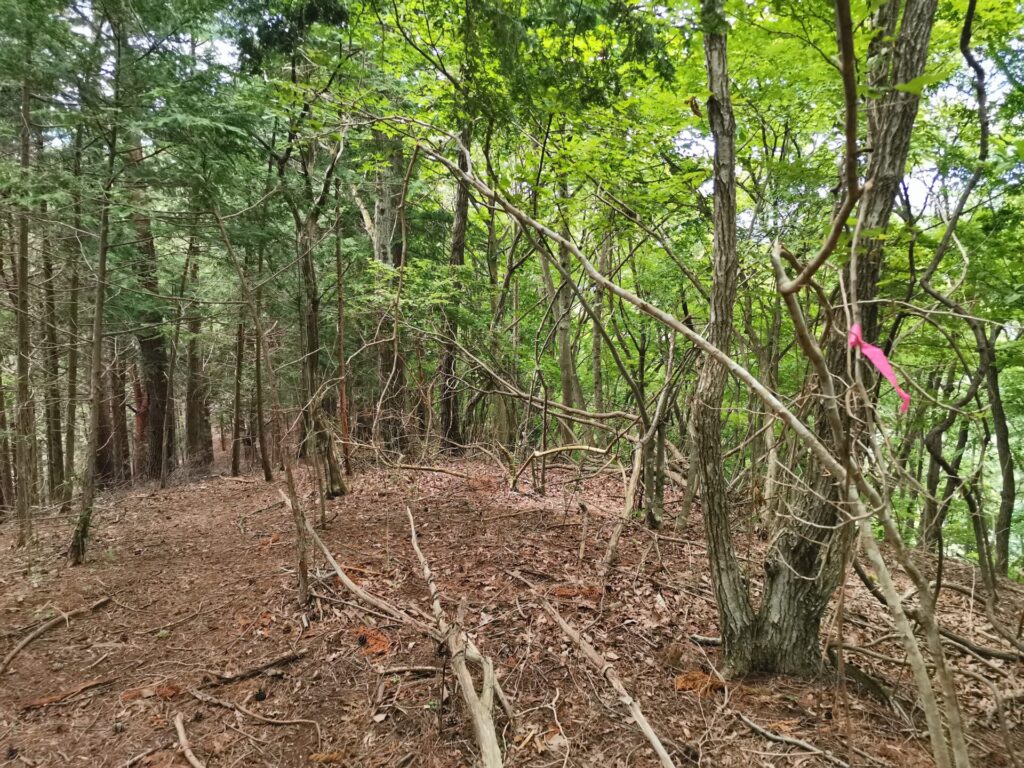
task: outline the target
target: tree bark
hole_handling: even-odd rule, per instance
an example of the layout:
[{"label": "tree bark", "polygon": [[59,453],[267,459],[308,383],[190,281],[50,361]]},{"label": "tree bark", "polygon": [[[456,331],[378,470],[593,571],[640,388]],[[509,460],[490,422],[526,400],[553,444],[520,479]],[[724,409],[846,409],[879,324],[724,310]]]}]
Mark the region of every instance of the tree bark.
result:
[{"label": "tree bark", "polygon": [[[47,480],[48,498],[51,504],[64,497],[64,481],[63,431],[61,423],[61,394],[59,384],[59,351],[57,341],[57,322],[54,285],[55,278],[49,241],[44,240],[42,251],[44,309],[44,331],[45,351],[44,358],[46,387],[45,412],[47,457]],[[44,202],[43,213],[46,219],[46,207]]]},{"label": "tree bark", "polygon": [[[83,255],[78,249],[72,249],[68,267],[70,272],[68,306],[68,327],[67,398],[65,424],[64,469],[65,482],[62,503],[62,512],[69,511],[74,487],[77,417],[78,407],[79,317],[79,303],[80,281],[79,263]],[[75,134],[73,170],[76,181],[73,206],[73,223],[76,231],[82,232],[81,194],[78,190],[78,183],[81,177],[82,131],[80,127]]]},{"label": "tree bark", "polygon": [[131,481],[131,453],[127,417],[127,377],[124,357],[115,339],[113,347],[113,354],[109,371],[111,442],[112,463],[113,467],[112,477],[115,484],[124,484]]},{"label": "tree bark", "polygon": [[[698,377],[691,416],[695,454],[699,469],[706,534],[725,657],[730,673],[743,674],[755,668],[755,617],[732,544],[721,444],[722,436],[721,410],[727,375],[725,367],[711,358],[705,358]],[[728,351],[733,334],[733,310],[737,291],[738,259],[736,248],[735,126],[729,90],[727,34],[729,29],[721,0],[704,0],[702,7],[705,58],[709,91],[708,115],[714,140],[713,179],[714,210],[712,259],[713,279],[707,339],[713,346]]]},{"label": "tree bark", "polygon": [[[444,310],[445,337],[442,346],[439,374],[441,383],[440,410],[442,449],[450,454],[460,454],[463,450],[464,439],[460,422],[460,413],[456,367],[458,324],[453,312]],[[457,183],[449,263],[455,288],[458,292],[457,270],[464,264],[469,207],[469,187],[461,178]],[[460,133],[460,147],[458,162],[460,169],[468,172],[471,141],[471,133],[469,125],[464,125]]]},{"label": "tree bark", "polygon": [[240,321],[236,327],[235,361],[232,424],[231,453],[231,475],[236,477],[241,474],[241,441],[242,399],[242,379],[244,360],[244,326]]},{"label": "tree bark", "polygon": [[[15,431],[15,466],[17,483],[16,508],[18,523],[17,547],[28,545],[33,535],[31,503],[34,493],[33,443],[35,439],[30,386],[30,366],[31,344],[29,321],[29,214],[27,206],[20,206],[18,213],[18,242],[16,272],[16,333],[17,355]],[[21,88],[20,124],[20,167],[23,180],[27,178],[31,163],[31,94],[27,81]]]},{"label": "tree bark", "polygon": [[345,475],[352,476],[351,457],[350,422],[345,334],[345,270],[342,255],[341,234],[340,181],[335,178],[335,235],[334,240],[335,252],[337,325],[336,329],[336,352],[338,363],[338,418],[341,435],[342,455]]},{"label": "tree bark", "polygon": [[[759,630],[763,639],[753,661],[759,670],[813,674],[821,667],[817,638],[821,619],[848,563],[847,556],[858,532],[853,524],[845,521],[840,510],[848,505],[848,492],[824,471],[808,483],[811,487],[798,519],[786,524],[768,555]],[[870,83],[884,93],[868,108],[868,145],[872,148],[866,174],[872,185],[860,198],[859,225],[866,233],[885,232],[903,174],[920,97],[892,87],[918,78],[924,71],[936,0],[908,0],[900,13],[902,0],[889,0],[877,11],[874,21],[876,32],[869,49]],[[875,343],[879,334],[877,288],[883,262],[884,236],[873,236],[864,241],[857,254],[855,271],[846,267],[844,284],[855,289],[849,299],[860,318],[865,340]],[[837,456],[849,456],[849,446],[856,446],[862,436],[853,427],[871,423],[870,403],[859,403],[855,423],[842,408],[838,436],[825,415],[827,404],[822,404],[816,421],[818,437]],[[829,376],[839,384],[851,385],[847,367],[848,351],[846,333],[831,333],[823,349]],[[845,328],[844,308],[836,308],[832,328]],[[865,381],[872,375],[861,366]],[[844,178],[846,186],[857,180]],[[782,666],[770,666],[777,660]]]},{"label": "tree bark", "polygon": [[[113,173],[117,147],[117,125],[111,129],[108,157],[107,179],[102,191],[100,202],[99,240],[97,251],[96,281],[91,344],[89,442],[86,458],[87,463],[82,483],[80,508],[67,556],[70,565],[78,565],[84,560],[93,511],[99,460],[101,413],[105,399],[103,381],[103,338],[109,229],[109,193],[114,177]],[[118,80],[121,56],[121,36],[115,33],[116,49],[114,70],[113,101],[117,105],[119,92]]]},{"label": "tree bark", "polygon": [[[169,403],[168,352],[162,328],[164,317],[155,297],[159,295],[159,285],[156,271],[157,255],[150,219],[145,213],[145,196],[137,181],[129,192],[133,208],[131,217],[141,258],[134,261],[136,274],[142,289],[150,295],[141,306],[139,313],[140,329],[135,333],[139,348],[139,366],[148,402],[149,410],[146,422],[146,452],[140,463],[141,476],[156,480],[175,465],[175,419]],[[142,146],[137,141],[129,153],[129,162],[136,173],[140,170],[143,157]],[[166,471],[162,466],[165,421],[167,425],[167,443],[171,448],[166,458]]]},{"label": "tree bark", "polygon": [[0,379],[0,492],[2,496],[3,505],[5,509],[14,509],[16,505],[12,453],[9,438],[9,423],[7,411],[5,388]]},{"label": "tree bark", "polygon": [[[213,463],[213,443],[208,400],[209,385],[207,375],[204,369],[199,337],[201,330],[202,320],[198,312],[192,311],[187,321],[187,329],[186,420],[186,448],[190,465],[197,469],[206,469]],[[195,287],[198,281],[198,262],[193,260],[191,266],[191,281]]]},{"label": "tree bark", "polygon": [[[256,425],[261,465],[265,481],[269,482],[273,481],[272,461],[266,431],[266,422],[264,412],[264,400],[262,367],[263,363],[263,337],[258,333],[255,342],[254,380],[255,394]],[[261,288],[263,269],[263,256],[261,252],[258,256],[257,274],[259,278],[253,299],[254,304],[253,311],[261,316],[262,311],[261,294]],[[223,428],[221,433],[223,441]]]}]

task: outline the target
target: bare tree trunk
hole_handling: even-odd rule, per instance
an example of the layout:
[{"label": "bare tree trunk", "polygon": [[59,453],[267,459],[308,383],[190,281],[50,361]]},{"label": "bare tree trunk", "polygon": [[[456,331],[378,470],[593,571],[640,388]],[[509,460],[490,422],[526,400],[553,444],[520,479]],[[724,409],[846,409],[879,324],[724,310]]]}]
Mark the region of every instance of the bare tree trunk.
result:
[{"label": "bare tree trunk", "polygon": [[235,362],[231,449],[231,476],[237,476],[241,475],[241,431],[242,409],[242,378],[244,359],[244,326],[240,321],[236,327]]},{"label": "bare tree trunk", "polygon": [[[31,541],[33,534],[31,511],[34,484],[33,445],[35,439],[30,387],[30,366],[31,344],[29,324],[29,212],[23,205],[18,211],[18,245],[16,271],[17,363],[16,386],[15,441],[15,465],[17,481],[16,508],[18,523],[17,547],[25,546]],[[21,88],[20,129],[20,165],[23,178],[27,178],[31,163],[31,96],[27,81]]]},{"label": "bare tree trunk", "polygon": [[993,331],[987,345],[985,378],[995,438],[1001,478],[1000,503],[994,526],[995,542],[994,568],[997,574],[1006,576],[1008,572],[1011,525],[1016,500],[1015,469],[1010,432],[1003,404],[999,381],[999,372],[995,356],[996,340],[1001,329],[997,327]]},{"label": "bare tree trunk", "polygon": [[309,601],[308,566],[308,543],[305,517],[302,510],[292,467],[293,459],[291,449],[283,443],[286,438],[286,431],[281,423],[282,417],[281,403],[272,359],[268,350],[262,320],[244,268],[235,253],[220,215],[215,211],[215,216],[226,249],[238,275],[241,289],[255,327],[257,336],[262,340],[261,348],[266,356],[266,373],[271,396],[274,421],[274,432],[279,442],[278,451],[284,465],[287,493],[286,500],[291,510],[296,531],[296,567],[298,587],[298,600],[301,606]]},{"label": "bare tree trunk", "polygon": [[[768,554],[759,620],[756,669],[812,674],[820,667],[819,633],[821,619],[848,563],[848,554],[858,533],[853,523],[844,521],[843,509],[848,510],[848,493],[828,473],[811,474],[799,518],[787,524]],[[867,109],[870,156],[866,176],[873,184],[860,198],[858,225],[864,232],[876,233],[885,231],[904,170],[919,101],[917,96],[897,90],[893,85],[912,81],[924,72],[936,0],[889,0],[879,8],[874,19],[876,33],[869,50],[870,84],[885,93]],[[878,339],[878,303],[874,301],[883,260],[884,236],[866,241],[858,251],[855,270],[846,269],[844,285],[855,288],[855,295],[847,298],[860,318],[865,341],[874,342]],[[873,419],[869,403],[856,406],[856,422],[841,408],[841,422],[833,427],[826,415],[831,403],[821,402],[815,424],[820,439],[835,455],[860,464],[849,452],[865,435],[856,424],[870,425]],[[831,380],[849,383],[847,335],[833,332],[822,350]],[[836,328],[846,327],[845,308],[836,308],[833,323]],[[843,185],[851,190],[859,182],[844,171]],[[847,146],[847,166],[857,167]],[[842,54],[843,25],[838,25]]]},{"label": "bare tree trunk", "polygon": [[[206,372],[204,368],[199,342],[202,321],[197,312],[193,311],[188,318],[187,327],[188,338],[187,342],[186,413],[186,450],[191,466],[198,469],[207,469],[213,463],[213,443],[208,400],[209,385]],[[196,286],[198,279],[198,262],[194,259],[191,266],[191,282]],[[258,418],[262,419],[262,414],[258,413]],[[261,383],[257,380],[256,387]]]},{"label": "bare tree trunk", "polygon": [[144,472],[148,462],[148,445],[146,437],[149,423],[149,397],[144,387],[137,365],[133,364],[130,369],[133,397],[135,404],[133,430],[133,475],[138,478],[144,476]]},{"label": "bare tree trunk", "polygon": [[7,411],[5,388],[0,380],[0,489],[3,499],[3,505],[5,509],[14,509],[16,504],[12,456],[9,438],[9,423]]},{"label": "bare tree trunk", "polygon": [[[706,534],[725,657],[731,673],[742,674],[753,668],[755,617],[735,554],[731,536],[721,444],[722,436],[721,412],[727,373],[725,367],[713,359],[705,358],[698,377],[691,418],[694,453],[699,470]],[[737,289],[738,259],[736,250],[735,127],[729,91],[727,52],[728,25],[721,0],[705,0],[702,7],[705,58],[709,91],[708,114],[715,145],[713,166],[714,232],[712,258],[714,274],[707,339],[716,348],[728,351],[733,333],[733,311]]]},{"label": "bare tree trunk", "polygon": [[[141,329],[135,333],[139,348],[139,366],[149,405],[146,433],[147,448],[141,468],[141,476],[159,480],[166,470],[162,466],[164,438],[166,421],[167,443],[172,447],[164,463],[173,468],[175,461],[174,447],[175,422],[169,401],[168,352],[162,329],[164,320],[163,313],[151,300],[140,311]],[[133,185],[130,194],[133,205],[132,221],[135,231],[141,258],[134,261],[138,280],[143,289],[154,296],[160,295],[156,270],[157,254],[150,219],[145,213],[145,199],[141,188]],[[129,162],[137,172],[140,168],[143,156],[141,144],[137,143],[129,151]]]},{"label": "bare tree trunk", "polygon": [[[265,480],[270,483],[273,479],[272,462],[266,432],[266,426],[264,412],[263,378],[262,369],[263,349],[262,351],[263,340],[261,335],[257,334],[255,341],[255,350],[254,373],[256,423],[261,465]],[[262,317],[261,288],[263,264],[263,257],[261,252],[258,256],[258,275],[260,279],[254,292],[254,311]],[[221,432],[223,441],[223,426]]]},{"label": "bare tree trunk", "polygon": [[313,452],[319,461],[323,462],[327,498],[334,498],[348,493],[334,451],[332,438],[323,421],[324,417],[322,403],[321,379],[320,302],[320,297],[313,254],[320,235],[315,216],[311,211],[304,223],[298,239],[300,274],[304,290],[304,299],[302,309],[304,328],[303,340],[305,345],[303,363],[303,377],[305,385],[304,422],[307,426],[307,437],[313,441]]},{"label": "bare tree trunk", "polygon": [[59,353],[57,341],[57,322],[54,286],[54,274],[49,242],[44,240],[42,250],[44,307],[44,324],[46,397],[44,407],[46,427],[47,462],[47,478],[48,498],[51,504],[64,497],[64,478],[63,433],[61,422],[61,394],[59,384]]},{"label": "bare tree trunk", "polygon": [[113,469],[113,481],[117,484],[124,484],[131,481],[131,455],[127,416],[127,377],[124,357],[116,339],[113,346],[113,355],[109,372],[111,428],[112,437],[111,446]]},{"label": "bare tree trunk", "polygon": [[[64,471],[65,482],[62,503],[62,512],[69,512],[74,486],[78,397],[79,325],[79,303],[80,281],[79,263],[82,255],[78,249],[72,249],[68,267],[70,272],[68,306],[68,331],[67,398],[65,422]],[[76,181],[81,178],[82,129],[78,128],[75,135],[73,170]],[[73,207],[73,224],[77,232],[82,232],[81,196],[76,182]]]},{"label": "bare tree trunk", "polygon": [[[458,454],[463,450],[464,439],[460,422],[460,413],[456,367],[458,324],[453,312],[446,310],[444,315],[445,337],[442,347],[439,374],[441,383],[440,410],[442,448],[449,453]],[[469,207],[469,194],[468,185],[460,179],[457,183],[449,263],[453,274],[464,264]],[[468,172],[471,141],[471,133],[469,125],[464,125],[460,132],[460,147],[458,162],[460,169]],[[458,290],[458,280],[455,276],[455,286]]]},{"label": "bare tree trunk", "polygon": [[[82,484],[80,509],[67,556],[70,565],[78,565],[84,560],[93,511],[99,458],[101,410],[105,399],[103,381],[103,336],[109,229],[109,193],[114,177],[113,173],[117,147],[117,130],[116,125],[111,129],[108,154],[107,181],[103,188],[100,204],[99,241],[97,250],[96,283],[92,328],[90,382],[90,418],[89,443],[86,458],[87,463]],[[121,55],[121,37],[115,33],[116,47],[114,70],[114,92],[113,103],[117,105],[119,93],[118,79]]]},{"label": "bare tree trunk", "polygon": [[99,407],[98,435],[96,465],[93,481],[97,489],[104,489],[112,487],[118,483],[114,442],[114,433],[112,421],[112,408],[115,392],[111,381],[110,370],[106,362],[107,354],[110,346],[105,340],[101,360],[101,375],[102,397]]},{"label": "bare tree trunk", "polygon": [[345,474],[351,477],[350,412],[348,393],[346,349],[345,338],[345,285],[341,243],[340,184],[339,180],[335,178],[335,239],[336,300],[337,318],[336,337],[338,368],[338,418],[341,435],[342,455]]}]

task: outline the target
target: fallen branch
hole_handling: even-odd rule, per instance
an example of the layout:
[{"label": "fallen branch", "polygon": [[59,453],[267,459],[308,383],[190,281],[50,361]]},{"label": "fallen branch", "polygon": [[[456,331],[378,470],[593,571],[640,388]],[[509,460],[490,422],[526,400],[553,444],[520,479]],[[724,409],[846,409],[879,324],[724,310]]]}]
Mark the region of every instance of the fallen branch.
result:
[{"label": "fallen branch", "polygon": [[177,712],[174,719],[174,723],[178,738],[179,745],[182,750],[187,761],[194,768],[207,768],[193,753],[184,728],[183,715]]},{"label": "fallen branch", "polygon": [[842,768],[849,768],[849,764],[836,757],[832,753],[814,746],[805,741],[773,732],[763,728],[752,721],[742,714],[736,713],[740,720],[755,733],[773,742],[785,744],[803,749],[809,755],[818,755],[829,762]]},{"label": "fallen branch", "polygon": [[152,754],[165,749],[170,749],[174,746],[174,742],[169,742],[152,747],[128,759],[124,764],[123,768],[130,768]]},{"label": "fallen branch", "polygon": [[73,696],[95,687],[107,684],[117,679],[113,677],[107,678],[97,678],[78,685],[62,692],[22,702],[18,707],[23,711],[44,707],[61,702]]},{"label": "fallen branch", "polygon": [[[306,520],[306,527],[311,539],[320,549],[335,572],[342,586],[360,601],[377,609],[388,617],[418,630],[438,642],[444,642],[444,638],[432,627],[417,618],[409,615],[387,601],[366,591],[352,581],[337,562],[330,551],[322,541],[310,522]],[[503,709],[510,721],[514,719],[512,707],[500,684],[495,680],[495,693]],[[484,657],[467,637],[466,654],[467,660],[476,665],[483,666]]]},{"label": "fallen branch", "polygon": [[452,626],[447,622],[432,571],[418,544],[414,519],[410,509],[406,507],[410,527],[411,543],[421,565],[423,576],[430,593],[432,609],[437,626],[449,650],[451,667],[458,681],[466,707],[473,720],[475,733],[480,751],[480,763],[487,768],[501,768],[503,761],[492,715],[496,680],[492,660],[482,656],[482,685],[478,695],[472,676],[466,666],[466,649],[469,641],[458,621]]},{"label": "fallen branch", "polygon": [[240,705],[226,700],[220,699],[193,689],[189,693],[197,699],[202,702],[216,705],[239,712],[261,722],[273,725],[310,725],[315,728],[318,742],[317,749],[321,749],[322,741],[322,735],[321,728],[318,722],[314,720],[300,718],[284,720],[269,718],[251,711]]},{"label": "fallen branch", "polygon": [[452,470],[443,468],[426,466],[403,464],[396,464],[397,468],[405,470],[425,472],[445,474],[467,480],[472,479],[469,475]]},{"label": "fallen branch", "polygon": [[[638,702],[631,697],[613,668],[582,635],[567,622],[548,600],[537,594],[543,608],[569,638],[574,642],[584,655],[599,671],[601,675],[615,691],[621,703],[628,709],[633,720],[644,735],[656,753],[663,768],[675,768],[675,764],[639,706]],[[531,588],[535,589],[533,584],[517,573],[512,574]]]},{"label": "fallen branch", "polygon": [[101,607],[110,601],[110,596],[106,596],[87,606],[83,607],[50,619],[33,631],[17,644],[4,658],[0,665],[0,673],[4,672],[12,661],[26,646],[53,627],[62,622],[68,622],[72,617],[86,613]]},{"label": "fallen branch", "polygon": [[217,679],[209,682],[202,687],[210,687],[222,685],[248,679],[256,676],[270,668],[299,660],[308,654],[308,649],[301,649],[271,659],[260,664],[237,673],[225,674],[211,672]]}]

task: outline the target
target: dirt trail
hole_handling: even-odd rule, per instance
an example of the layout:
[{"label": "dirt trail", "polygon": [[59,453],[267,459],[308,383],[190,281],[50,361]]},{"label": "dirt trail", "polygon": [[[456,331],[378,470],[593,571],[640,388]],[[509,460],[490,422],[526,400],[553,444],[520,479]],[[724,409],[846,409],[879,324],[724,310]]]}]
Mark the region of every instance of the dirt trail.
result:
[{"label": "dirt trail", "polygon": [[[148,751],[136,766],[186,766],[175,744],[174,716],[181,712],[193,751],[209,766],[454,766],[471,764],[475,744],[445,663],[431,640],[357,605],[314,554],[315,600],[302,611],[295,603],[291,520],[275,488],[255,479],[214,476],[163,491],[138,489],[104,496],[87,565],[69,571],[61,558],[71,524],[59,518],[41,520],[39,542],[30,552],[12,551],[13,523],[0,524],[0,655],[4,655],[39,622],[110,595],[110,604],[53,627],[25,648],[0,677],[0,762],[36,766],[75,764],[114,767]],[[582,489],[569,474],[555,476],[547,496],[510,492],[491,468],[468,463],[455,469],[473,478],[413,471],[369,471],[356,478],[354,494],[329,504],[324,539],[348,573],[365,588],[399,605],[427,607],[425,590],[409,541],[404,507],[409,506],[451,615],[462,600],[475,641],[493,660],[518,716],[512,725],[500,718],[507,766],[655,766],[647,741],[626,720],[611,691],[538,607],[528,588],[509,575],[514,569],[529,576],[611,661],[681,765],[785,765],[801,751],[757,736],[738,717],[743,714],[777,733],[802,739],[863,765],[856,747],[884,766],[930,765],[926,745],[911,729],[912,709],[904,716],[849,687],[843,697],[826,680],[751,679],[722,687],[713,673],[718,651],[687,642],[689,634],[714,635],[716,622],[698,520],[674,542],[634,529],[624,538],[620,562],[604,586],[595,569],[622,498],[615,479],[590,481]],[[977,758],[995,766],[1004,752],[991,719],[985,721],[986,693],[974,685],[965,698]],[[866,591],[852,588],[847,600],[847,641],[862,643],[885,633],[885,619]],[[950,592],[948,613],[968,620],[978,642],[991,645],[978,614],[965,611],[966,596]],[[911,682],[897,665],[878,661],[878,674],[906,698]],[[293,653],[300,655],[239,681],[220,679]],[[579,501],[588,508],[584,562],[576,559],[584,526]],[[1019,711],[1009,712],[1015,739],[1024,740]],[[827,764],[818,757],[804,755],[799,765]],[[879,654],[899,656],[893,645],[880,644]],[[971,579],[950,565],[948,578]],[[197,700],[193,688],[220,702]]]}]

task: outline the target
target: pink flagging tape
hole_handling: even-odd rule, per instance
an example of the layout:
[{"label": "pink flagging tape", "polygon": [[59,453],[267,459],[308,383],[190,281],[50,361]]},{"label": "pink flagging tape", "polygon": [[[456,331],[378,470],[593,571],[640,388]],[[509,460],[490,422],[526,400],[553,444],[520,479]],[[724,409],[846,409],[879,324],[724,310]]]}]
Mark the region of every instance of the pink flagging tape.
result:
[{"label": "pink flagging tape", "polygon": [[909,407],[911,396],[900,387],[894,370],[883,351],[879,348],[864,341],[860,324],[856,323],[849,328],[848,341],[849,346],[858,349],[879,371],[892,385],[901,399],[900,413],[906,413]]}]

